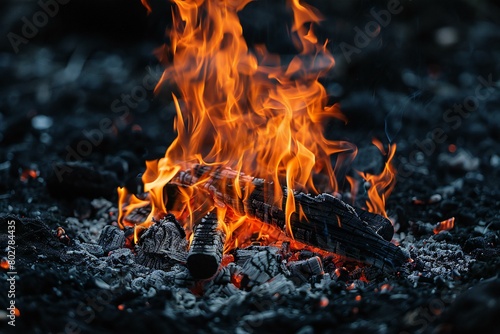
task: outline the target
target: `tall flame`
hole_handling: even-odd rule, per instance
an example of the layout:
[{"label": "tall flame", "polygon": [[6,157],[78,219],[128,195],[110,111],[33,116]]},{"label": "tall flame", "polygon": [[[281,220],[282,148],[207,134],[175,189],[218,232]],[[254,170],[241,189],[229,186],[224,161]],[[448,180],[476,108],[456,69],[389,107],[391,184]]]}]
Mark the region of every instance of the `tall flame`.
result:
[{"label": "tall flame", "polygon": [[[177,115],[174,127],[178,135],[160,160],[148,162],[143,179],[148,198],[142,201],[120,189],[120,203],[128,205],[119,220],[134,208],[150,204],[152,210],[142,227],[147,227],[151,220],[167,212],[164,187],[187,163],[200,163],[208,165],[222,165],[246,174],[266,179],[273,185],[277,206],[282,206],[279,200],[284,184],[288,192],[285,211],[287,220],[295,210],[294,198],[291,194],[292,190],[299,187],[314,193],[338,191],[338,181],[345,181],[340,169],[354,159],[358,149],[350,142],[328,140],[323,134],[325,121],[334,118],[346,121],[336,105],[328,106],[326,90],[318,80],[334,66],[334,60],[324,44],[319,44],[312,25],[322,20],[316,10],[298,0],[291,0],[287,2],[293,13],[291,36],[298,53],[290,62],[283,64],[279,56],[268,53],[265,47],[260,45],[250,50],[243,36],[243,30],[237,15],[251,0],[174,0],[173,25],[169,32],[171,44],[162,48],[157,52],[166,69],[157,87],[157,92],[165,88],[175,91],[172,95]],[[192,196],[196,196],[194,189],[184,188],[179,191],[175,214],[184,219],[188,231],[192,226],[194,213],[201,208],[193,205]],[[243,225],[246,217],[231,217],[231,222],[224,226],[230,232]],[[238,178],[235,185],[239,197],[244,198],[247,194],[241,193]],[[220,211],[220,221],[229,222]],[[149,9],[147,0],[142,0]],[[333,154],[335,163],[331,163]]]},{"label": "tall flame", "polygon": [[366,203],[368,211],[382,215],[387,218],[388,218],[385,208],[385,202],[394,189],[396,171],[394,166],[392,163],[396,150],[396,144],[390,144],[387,153],[385,150],[382,143],[377,139],[373,139],[373,143],[386,158],[386,161],[382,172],[378,175],[360,172],[359,174],[363,177],[364,180],[370,184],[370,188],[368,190],[368,197]]}]

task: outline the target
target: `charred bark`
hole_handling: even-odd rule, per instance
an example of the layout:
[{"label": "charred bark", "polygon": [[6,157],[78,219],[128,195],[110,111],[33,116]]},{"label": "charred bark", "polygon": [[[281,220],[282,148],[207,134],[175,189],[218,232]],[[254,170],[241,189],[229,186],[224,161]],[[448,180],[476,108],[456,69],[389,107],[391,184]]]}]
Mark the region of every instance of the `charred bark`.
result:
[{"label": "charred bark", "polygon": [[[295,211],[290,218],[290,227],[293,238],[304,243],[359,261],[370,264],[389,272],[396,272],[409,258],[407,252],[389,242],[393,232],[391,223],[384,217],[354,208],[333,196],[329,194],[320,194],[315,196],[301,192],[293,192],[295,207]],[[287,230],[284,210],[287,200],[287,189],[282,187],[282,195],[275,194],[273,183],[225,168],[201,165],[194,165],[188,169],[180,172],[170,183],[179,186],[190,186],[195,185],[210,194],[216,206],[226,206],[241,215],[247,215],[264,223],[273,225],[284,231]]]},{"label": "charred bark", "polygon": [[141,234],[139,241],[135,248],[137,254],[136,258],[136,262],[150,268],[166,270],[178,263],[185,263],[187,254],[187,244],[186,235],[183,229],[172,214],[168,214],[163,218],[149,227],[145,232]]},{"label": "charred bark", "polygon": [[217,229],[218,221],[215,213],[209,213],[206,217],[202,218],[200,223],[194,228],[194,233],[187,259],[187,266],[192,276],[197,279],[208,279],[216,274],[221,263],[223,252],[225,238],[224,234],[221,230]]}]

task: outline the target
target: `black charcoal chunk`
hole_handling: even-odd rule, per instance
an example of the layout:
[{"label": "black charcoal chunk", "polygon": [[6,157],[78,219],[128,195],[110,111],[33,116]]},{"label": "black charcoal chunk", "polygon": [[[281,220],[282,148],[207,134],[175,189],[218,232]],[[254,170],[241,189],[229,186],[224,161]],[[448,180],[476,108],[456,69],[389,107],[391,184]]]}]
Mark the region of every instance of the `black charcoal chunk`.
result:
[{"label": "black charcoal chunk", "polygon": [[130,265],[134,263],[134,256],[131,250],[127,248],[121,248],[116,250],[112,251],[106,259],[106,261],[110,266],[123,265]]},{"label": "black charcoal chunk", "polygon": [[97,244],[87,243],[83,243],[79,246],[86,250],[89,254],[99,257],[103,256],[104,254],[103,250],[101,246]]},{"label": "black charcoal chunk", "polygon": [[312,277],[317,276],[325,274],[324,273],[322,262],[318,255],[305,260],[293,262],[288,265],[288,268],[290,272],[290,278],[294,283],[298,285],[308,282]]},{"label": "black charcoal chunk", "polygon": [[125,243],[125,236],[124,231],[115,226],[107,225],[103,229],[99,238],[98,243],[102,248],[105,255],[111,251],[124,247]]},{"label": "black charcoal chunk", "polygon": [[135,248],[137,254],[136,258],[136,262],[150,268],[166,270],[170,269],[174,264],[181,263],[185,263],[187,256],[187,242],[185,233],[183,229],[172,214],[168,214],[159,221],[153,224],[140,236],[139,241]]},{"label": "black charcoal chunk", "polygon": [[257,252],[244,263],[241,270],[243,277],[241,284],[241,288],[252,288],[252,287],[266,282],[280,273],[280,261],[277,248],[269,247],[264,250]]}]

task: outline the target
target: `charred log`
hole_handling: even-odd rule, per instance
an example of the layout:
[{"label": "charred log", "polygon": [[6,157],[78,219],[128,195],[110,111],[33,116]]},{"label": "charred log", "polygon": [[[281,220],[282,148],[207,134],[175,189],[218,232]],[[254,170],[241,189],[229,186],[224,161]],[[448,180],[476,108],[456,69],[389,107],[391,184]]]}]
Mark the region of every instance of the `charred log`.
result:
[{"label": "charred log", "polygon": [[[370,264],[389,272],[395,272],[409,259],[409,255],[402,249],[389,242],[393,232],[391,223],[383,217],[353,207],[329,194],[320,194],[315,196],[301,192],[293,192],[295,211],[290,218],[290,230],[296,240],[355,260]],[[226,206],[240,215],[246,215],[287,232],[285,213],[283,209],[286,205],[288,193],[286,188],[282,188],[282,194],[275,194],[274,184],[258,178],[254,178],[227,168],[198,165],[194,165],[190,169],[180,172],[170,183],[179,186],[191,186],[195,184],[210,194],[216,206]]]},{"label": "charred log", "polygon": [[187,265],[192,276],[197,279],[208,279],[216,274],[221,263],[223,252],[225,237],[223,232],[217,228],[218,222],[217,217],[215,213],[211,213],[204,217],[194,230],[194,234],[187,259]]}]

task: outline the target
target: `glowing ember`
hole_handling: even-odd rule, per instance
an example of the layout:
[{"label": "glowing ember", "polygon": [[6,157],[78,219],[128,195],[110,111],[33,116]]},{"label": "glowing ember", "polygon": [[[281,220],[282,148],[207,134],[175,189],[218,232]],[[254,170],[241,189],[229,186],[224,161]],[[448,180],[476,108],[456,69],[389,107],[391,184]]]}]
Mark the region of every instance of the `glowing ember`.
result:
[{"label": "glowing ember", "polygon": [[20,180],[23,182],[28,182],[28,180],[32,179],[36,179],[39,175],[39,171],[34,169],[28,168],[25,169],[24,168],[20,176]]},{"label": "glowing ember", "polygon": [[393,287],[389,284],[386,283],[384,284],[380,287],[380,293],[387,293],[391,291],[392,291]]},{"label": "glowing ember", "polygon": [[455,218],[456,217],[452,217],[448,219],[437,223],[433,230],[434,234],[436,234],[442,231],[446,231],[450,230],[454,228]]},{"label": "glowing ember", "polygon": [[0,267],[5,270],[9,270],[10,268],[10,264],[6,258],[2,258],[0,261]]},{"label": "glowing ember", "polygon": [[[175,129],[178,135],[161,160],[146,162],[147,170],[143,175],[144,189],[148,196],[141,198],[127,193],[126,189],[119,189],[120,212],[118,220],[119,227],[134,226],[136,242],[141,231],[168,212],[173,213],[184,226],[190,239],[195,219],[213,209],[194,185],[176,188],[176,199],[167,199],[165,187],[185,166],[195,164],[226,167],[240,173],[264,179],[274,190],[275,207],[282,207],[281,199],[286,195],[285,212],[286,234],[227,209],[224,205],[216,203],[219,224],[227,236],[225,251],[249,242],[250,236],[265,243],[294,239],[289,222],[296,208],[293,190],[300,189],[314,194],[339,192],[339,184],[349,183],[353,192],[355,183],[341,172],[356,156],[357,148],[350,142],[329,140],[323,134],[325,121],[335,118],[346,121],[336,105],[327,105],[326,89],[317,81],[336,64],[326,47],[327,41],[320,43],[313,31],[313,25],[322,19],[315,9],[297,0],[287,2],[293,13],[291,36],[298,53],[289,63],[283,64],[279,56],[268,53],[263,45],[250,50],[245,41],[238,14],[251,0],[206,1],[202,0],[172,0],[176,6],[173,12],[173,26],[169,33],[171,44],[162,48],[157,54],[167,67],[155,91],[174,90],[179,93],[172,95],[177,114]],[[363,174],[364,179],[372,184],[367,205],[370,211],[385,215],[385,200],[394,187],[394,169],[390,163],[397,147],[390,145],[384,170],[380,175]],[[144,207],[152,208],[149,216],[137,225],[125,219],[131,212]],[[250,190],[237,175],[233,187],[239,199],[246,199]],[[142,0],[149,10],[148,0]],[[202,184],[207,189],[211,184]]]}]

